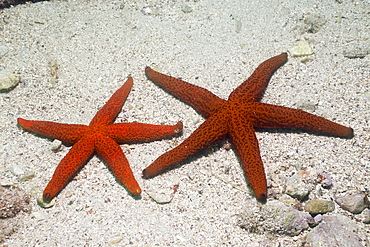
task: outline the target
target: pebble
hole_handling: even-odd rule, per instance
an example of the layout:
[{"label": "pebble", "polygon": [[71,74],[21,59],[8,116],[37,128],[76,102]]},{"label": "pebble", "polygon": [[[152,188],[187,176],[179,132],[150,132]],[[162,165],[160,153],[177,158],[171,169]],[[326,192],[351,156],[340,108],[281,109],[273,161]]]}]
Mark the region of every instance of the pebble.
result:
[{"label": "pebble", "polygon": [[362,49],[356,48],[348,50],[347,50],[343,52],[344,57],[346,57],[352,59],[357,58],[361,58],[361,59],[365,57],[369,54],[370,54],[370,49],[366,49],[364,48]]},{"label": "pebble", "polygon": [[304,207],[304,211],[308,212],[311,214],[322,214],[326,213],[331,212],[334,210],[335,206],[333,202],[328,200],[311,200],[307,202]]},{"label": "pebble", "polygon": [[350,219],[344,216],[340,215],[332,215],[328,216],[324,216],[323,222],[316,227],[310,232],[307,234],[305,246],[316,247],[324,247],[341,246],[362,247],[364,246],[361,241],[361,239],[366,238],[360,231],[359,227]]},{"label": "pebble", "polygon": [[183,4],[181,8],[182,12],[187,13],[191,13],[192,12],[192,8],[186,4],[184,4],[184,6]]},{"label": "pebble", "polygon": [[319,224],[323,219],[323,215],[322,214],[318,214],[313,218],[314,220],[315,225]]},{"label": "pebble", "polygon": [[366,224],[370,224],[370,210],[369,208],[365,208],[362,212],[362,213],[355,216],[356,219]]},{"label": "pebble", "polygon": [[323,172],[319,173],[318,172],[317,177],[318,177],[323,188],[330,188],[332,185],[332,178],[327,174]]},{"label": "pebble", "polygon": [[25,172],[24,172],[22,168],[17,165],[13,165],[11,168],[11,173],[16,176],[20,176],[24,175]]},{"label": "pebble", "polygon": [[145,15],[151,15],[152,13],[152,9],[148,7],[143,7],[142,11],[141,12]]},{"label": "pebble", "polygon": [[296,45],[293,47],[289,49],[290,55],[293,57],[298,57],[312,55],[313,53],[312,49],[309,44],[308,42],[304,41],[298,41]]},{"label": "pebble", "polygon": [[296,205],[301,203],[295,198],[291,198],[293,197],[286,195],[288,194],[281,194],[281,196],[277,199],[280,201],[288,205]]},{"label": "pebble", "polygon": [[302,231],[309,228],[309,222],[313,221],[312,217],[308,213],[299,211],[289,206],[282,202],[278,201],[269,201],[264,205],[256,205],[253,203],[249,203],[244,212],[239,215],[238,226],[251,232],[264,235],[267,232],[273,234],[278,234],[282,235],[295,236],[299,235]]},{"label": "pebble", "polygon": [[50,201],[45,201],[43,198],[43,196],[41,196],[37,198],[37,202],[40,207],[45,208],[49,208],[54,206],[56,201],[56,197],[55,197]]},{"label": "pebble", "polygon": [[14,74],[11,70],[5,69],[1,71],[0,72],[0,92],[9,90],[16,86],[19,82],[20,81],[20,77]]},{"label": "pebble", "polygon": [[156,190],[147,189],[146,192],[150,198],[152,198],[156,203],[161,204],[166,204],[171,202],[174,197],[176,193],[178,188],[178,184],[175,184],[172,188]]},{"label": "pebble", "polygon": [[199,114],[192,114],[191,116],[191,120],[192,120],[194,125],[198,124],[201,120],[201,116],[200,118]]},{"label": "pebble", "polygon": [[370,204],[369,200],[365,194],[361,193],[357,193],[357,194],[342,196],[344,197],[340,197],[335,200],[341,208],[354,214],[356,214],[360,213],[366,208],[370,206]]},{"label": "pebble", "polygon": [[312,192],[316,187],[316,194],[321,194],[317,192],[323,188],[327,189],[332,186],[332,181],[331,177],[327,174],[323,172],[319,172],[315,170],[307,171],[299,171],[292,176],[286,180],[285,187],[285,193],[288,195],[301,201],[307,198]]},{"label": "pebble", "polygon": [[115,239],[108,242],[109,244],[109,246],[117,244],[121,242],[124,238],[123,237],[119,237]]},{"label": "pebble", "polygon": [[305,101],[301,101],[297,102],[297,105],[298,109],[305,110],[305,111],[314,112],[316,109],[316,104],[311,102],[308,100],[303,100]]},{"label": "pebble", "polygon": [[52,143],[51,145],[51,149],[53,152],[57,152],[61,150],[62,142],[59,140],[55,139]]},{"label": "pebble", "polygon": [[310,192],[312,191],[313,187],[314,186],[310,186],[303,181],[300,173],[297,173],[292,176],[286,181],[286,188],[285,193],[290,196],[294,198],[296,198],[301,201],[302,200],[306,197],[307,197]]}]

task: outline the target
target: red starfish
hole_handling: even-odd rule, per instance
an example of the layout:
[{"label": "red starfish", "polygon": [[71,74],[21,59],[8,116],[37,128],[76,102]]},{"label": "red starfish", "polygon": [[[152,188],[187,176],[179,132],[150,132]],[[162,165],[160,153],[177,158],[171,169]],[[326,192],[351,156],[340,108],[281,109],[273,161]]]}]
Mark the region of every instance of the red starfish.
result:
[{"label": "red starfish", "polygon": [[105,161],[119,182],[120,182],[134,195],[140,195],[141,189],[136,180],[129,165],[128,161],[118,143],[123,143],[141,141],[150,141],[168,137],[181,132],[183,123],[179,122],[175,125],[155,125],[139,123],[120,123],[112,124],[122,107],[133,85],[133,80],[130,76],[125,84],[115,92],[106,104],[97,113],[88,126],[76,124],[66,124],[44,121],[32,121],[18,118],[18,125],[27,130],[52,139],[58,139],[67,144],[75,144],[61,161],[57,167],[50,182],[48,184],[43,193],[44,200],[49,201],[59,193],[65,186],[68,182],[95,152]]},{"label": "red starfish", "polygon": [[353,137],[353,130],[349,128],[312,114],[300,110],[258,102],[272,75],[277,69],[287,61],[287,53],[282,53],[263,62],[248,79],[232,92],[227,100],[222,99],[203,88],[188,83],[179,79],[162,74],[147,67],[145,71],[148,78],[171,94],[192,106],[207,119],[183,142],[178,146],[162,155],[143,171],[143,178],[149,178],[155,176],[165,170],[173,167],[177,164],[205,148],[215,141],[228,134],[237,153],[240,158],[245,175],[258,201],[266,201],[267,195],[267,183],[259,148],[254,129],[255,127],[266,128],[293,128],[347,138]]}]

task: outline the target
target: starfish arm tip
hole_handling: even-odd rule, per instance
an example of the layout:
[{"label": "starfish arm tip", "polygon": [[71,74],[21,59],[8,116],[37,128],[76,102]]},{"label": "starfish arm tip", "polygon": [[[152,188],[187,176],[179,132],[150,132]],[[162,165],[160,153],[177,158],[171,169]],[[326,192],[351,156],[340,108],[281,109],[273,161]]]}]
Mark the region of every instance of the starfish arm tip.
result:
[{"label": "starfish arm tip", "polygon": [[262,193],[258,194],[255,194],[256,197],[259,202],[264,203],[267,201],[267,197],[266,193]]},{"label": "starfish arm tip", "polygon": [[349,128],[348,134],[346,138],[350,139],[354,137],[354,130],[351,128]]},{"label": "starfish arm tip", "polygon": [[130,74],[127,78],[126,82],[129,81],[129,83],[133,83],[133,79],[131,75]]},{"label": "starfish arm tip", "polygon": [[46,193],[44,192],[43,196],[43,200],[47,202],[50,202],[55,196],[56,195],[52,196],[50,193]]},{"label": "starfish arm tip", "polygon": [[17,125],[18,125],[23,128],[24,125],[26,124],[27,120],[22,118],[17,118]]},{"label": "starfish arm tip", "polygon": [[135,196],[136,196],[140,195],[142,191],[140,187],[136,187],[138,188],[132,189],[131,188],[130,193]]},{"label": "starfish arm tip", "polygon": [[178,134],[179,133],[183,130],[183,125],[182,121],[178,121],[175,126],[176,128],[175,130],[174,128],[174,133]]},{"label": "starfish arm tip", "polygon": [[142,177],[145,179],[147,179],[151,177],[148,173],[147,169],[144,169],[142,172]]}]

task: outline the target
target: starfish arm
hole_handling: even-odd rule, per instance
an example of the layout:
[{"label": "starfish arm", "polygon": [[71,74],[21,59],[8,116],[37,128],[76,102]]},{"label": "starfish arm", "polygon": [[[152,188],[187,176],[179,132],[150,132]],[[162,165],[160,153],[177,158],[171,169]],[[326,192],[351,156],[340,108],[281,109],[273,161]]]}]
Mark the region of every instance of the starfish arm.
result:
[{"label": "starfish arm", "polygon": [[233,118],[231,122],[230,133],[230,137],[233,145],[240,159],[242,166],[242,168],[250,186],[252,189],[257,199],[262,202],[266,201],[267,195],[267,185],[266,176],[264,170],[263,163],[260,156],[260,151],[258,143],[253,126],[251,124],[248,120],[239,118]]},{"label": "starfish arm", "polygon": [[259,100],[262,94],[266,87],[268,82],[275,71],[287,61],[287,53],[283,53],[279,55],[271,58],[265,61],[258,66],[251,76],[231,93],[229,97],[230,101],[240,100],[247,101],[255,101]]},{"label": "starfish arm", "polygon": [[77,142],[86,132],[89,127],[85,125],[73,124],[65,124],[46,121],[36,121],[19,118],[17,119],[18,125],[27,130],[48,138],[61,140],[64,143],[69,144],[73,144]]},{"label": "starfish arm", "polygon": [[143,177],[148,178],[153,177],[173,167],[194,154],[205,148],[218,139],[227,134],[228,129],[226,119],[219,119],[221,118],[214,115],[210,117],[202,124],[184,141],[180,145],[173,149],[165,153],[159,157],[149,166],[143,170]]},{"label": "starfish arm", "polygon": [[154,82],[157,85],[176,97],[190,105],[206,118],[216,111],[224,105],[226,101],[220,98],[209,91],[205,89],[176,78],[160,73],[155,71],[149,67],[146,67],[145,72],[148,78]]},{"label": "starfish arm", "polygon": [[95,126],[112,124],[115,119],[120,111],[133,85],[133,81],[132,77],[128,77],[127,81],[124,84],[124,85],[115,92],[108,101],[97,113],[91,121],[89,126]]},{"label": "starfish arm", "polygon": [[118,123],[111,125],[107,126],[105,130],[106,135],[113,139],[116,143],[123,143],[141,141],[149,141],[156,140],[172,136],[181,132],[184,124],[180,121],[175,125],[156,125],[140,123]]},{"label": "starfish arm", "polygon": [[68,182],[86,162],[90,158],[94,151],[94,139],[83,138],[72,146],[72,147],[65,157],[64,157],[58,165],[50,181],[44,190],[43,195],[44,200],[49,201],[59,193],[65,186]]},{"label": "starfish arm", "polygon": [[255,103],[253,107],[254,107],[254,115],[256,119],[256,123],[255,127],[268,128],[294,128],[329,135],[341,137],[346,138],[352,138],[354,134],[353,133],[353,129],[339,124],[331,121],[319,116],[297,109],[290,108],[279,106],[261,103]]},{"label": "starfish arm", "polygon": [[131,194],[136,195],[141,194],[141,189],[134,176],[127,159],[119,145],[113,140],[102,135],[96,139],[95,145],[95,149],[97,153],[107,164],[115,176],[117,180],[123,184],[127,188]]}]

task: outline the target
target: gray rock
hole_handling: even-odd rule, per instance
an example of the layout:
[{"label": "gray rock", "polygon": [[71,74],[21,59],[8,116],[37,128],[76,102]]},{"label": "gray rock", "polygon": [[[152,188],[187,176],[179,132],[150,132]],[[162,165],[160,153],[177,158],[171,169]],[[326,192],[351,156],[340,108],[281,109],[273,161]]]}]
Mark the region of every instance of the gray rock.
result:
[{"label": "gray rock", "polygon": [[14,87],[18,84],[20,80],[19,76],[16,75],[11,71],[7,69],[3,69],[5,70],[0,71],[0,92],[9,90]]},{"label": "gray rock", "polygon": [[350,218],[340,215],[332,215],[328,216],[324,216],[323,222],[316,227],[309,233],[307,234],[305,246],[316,247],[324,247],[343,246],[360,247],[364,246],[364,243],[368,242],[366,235],[361,230]]},{"label": "gray rock", "polygon": [[291,236],[295,236],[299,235],[302,231],[308,229],[309,227],[308,221],[313,221],[312,217],[307,213],[299,211],[279,201],[269,201],[264,205],[252,205],[252,203],[248,204],[245,212],[239,215],[238,225],[243,228],[251,232],[263,235],[267,233],[285,235]]},{"label": "gray rock", "polygon": [[324,172],[321,172],[317,174],[317,176],[323,188],[330,188],[332,185],[332,178],[328,174]]},{"label": "gray rock", "polygon": [[370,209],[367,208],[363,210],[362,213],[355,216],[356,220],[360,221],[366,224],[370,224]]},{"label": "gray rock", "polygon": [[351,59],[356,58],[363,58],[370,54],[370,49],[368,48],[350,48],[352,49],[346,50],[343,53],[344,57],[351,58]]},{"label": "gray rock", "polygon": [[191,13],[192,11],[192,9],[189,5],[185,4],[181,6],[181,8],[182,12],[187,13]]},{"label": "gray rock", "polygon": [[370,204],[369,200],[366,195],[361,193],[357,193],[357,194],[343,196],[336,199],[336,201],[340,207],[347,211],[348,211],[355,214],[361,213],[365,208],[370,206]]},{"label": "gray rock", "polygon": [[294,57],[308,56],[313,54],[313,51],[308,42],[304,41],[298,41],[296,45],[289,49],[290,54],[293,58]]},{"label": "gray rock", "polygon": [[324,200],[310,200],[305,204],[304,209],[305,211],[310,213],[313,214],[322,214],[326,213],[331,212],[334,210],[335,206],[333,202],[332,201]]},{"label": "gray rock", "polygon": [[296,199],[301,200],[303,199],[309,194],[313,187],[314,186],[310,186],[303,181],[301,175],[297,173],[296,173],[287,180],[286,185],[286,189],[285,193],[294,198],[298,198]]}]

